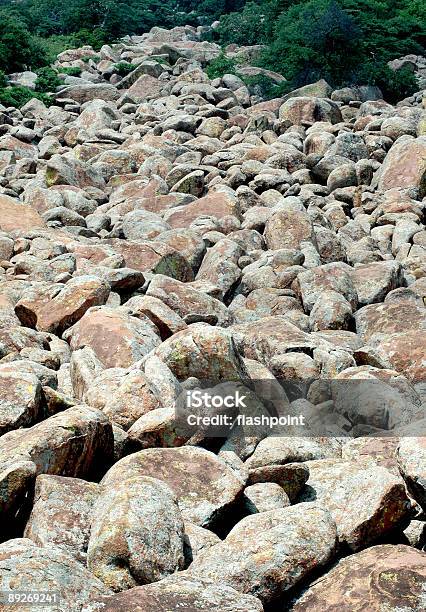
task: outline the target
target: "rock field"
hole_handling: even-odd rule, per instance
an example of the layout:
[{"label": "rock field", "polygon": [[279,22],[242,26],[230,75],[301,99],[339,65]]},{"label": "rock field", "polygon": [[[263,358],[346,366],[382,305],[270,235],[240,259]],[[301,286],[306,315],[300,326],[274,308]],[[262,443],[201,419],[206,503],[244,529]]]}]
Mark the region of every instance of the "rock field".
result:
[{"label": "rock field", "polygon": [[[94,52],[90,47],[61,52],[55,67],[81,67],[81,77],[67,76],[50,109],[34,98],[20,110],[0,107],[0,591],[55,591],[60,599],[47,605],[0,603],[0,611],[123,612],[261,612],[419,612],[426,609],[426,272],[426,99],[422,91],[392,107],[373,86],[332,90],[324,80],[277,99],[261,101],[236,74],[210,81],[204,68],[221,51],[216,44],[201,41],[197,29],[181,27],[168,31],[159,28]],[[273,435],[268,428],[235,429],[228,439],[210,438],[202,429],[192,436],[176,428],[175,409],[180,396],[205,381],[238,386],[250,395],[253,411],[263,406],[255,382],[293,383],[303,395],[287,397],[287,409],[312,415],[304,435]],[[228,52],[248,65],[257,48],[234,48]],[[133,62],[134,70],[122,78],[114,69],[119,62]],[[322,418],[323,432],[308,426]]]}]

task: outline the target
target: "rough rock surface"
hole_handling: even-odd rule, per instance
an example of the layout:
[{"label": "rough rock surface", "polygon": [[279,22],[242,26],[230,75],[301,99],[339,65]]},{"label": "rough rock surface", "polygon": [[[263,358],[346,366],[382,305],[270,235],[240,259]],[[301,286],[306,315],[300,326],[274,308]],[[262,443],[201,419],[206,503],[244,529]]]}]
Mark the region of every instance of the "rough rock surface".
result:
[{"label": "rough rock surface", "polygon": [[106,486],[127,474],[151,477],[164,481],[174,492],[177,498],[180,509],[184,518],[200,526],[210,527],[218,520],[218,516],[230,507],[242,492],[244,484],[226,464],[223,460],[207,450],[195,447],[186,447],[178,449],[150,449],[133,454],[116,463],[106,475],[101,483]]},{"label": "rough rock surface", "polygon": [[121,475],[115,479],[107,476],[107,482],[103,484],[103,489],[94,505],[91,521],[90,539],[88,544],[87,561],[88,568],[113,591],[125,590],[138,585],[157,581],[184,567],[183,543],[184,523],[176,499],[170,488],[157,479],[138,475]]},{"label": "rough rock surface", "polygon": [[347,612],[356,612],[364,610],[367,602],[369,610],[386,610],[390,612],[397,612],[401,610],[421,610],[424,606],[424,591],[426,579],[426,554],[407,546],[383,545],[385,546],[375,546],[344,559],[326,575],[313,584],[291,609],[295,612],[336,612],[340,610]]},{"label": "rough rock surface", "polygon": [[[63,612],[80,609],[92,598],[99,597],[108,593],[105,585],[94,576],[80,563],[60,549],[53,546],[41,547],[25,537],[11,540],[0,545],[0,584],[2,592],[9,591],[48,592],[57,594],[58,603],[53,605],[54,609]],[[24,604],[26,609],[32,612],[40,609],[40,604],[28,605]]]},{"label": "rough rock surface", "polygon": [[95,599],[83,608],[83,612],[91,612],[99,608],[107,612],[123,611],[131,610],[135,612],[145,612],[149,610],[158,610],[158,612],[178,612],[184,610],[223,612],[263,612],[263,607],[259,599],[249,595],[245,595],[224,584],[219,584],[206,578],[193,577],[187,573],[180,573],[152,584],[134,588],[109,598]]},{"label": "rough rock surface", "polygon": [[[215,580],[229,585],[242,592],[258,596],[262,602],[270,602],[308,575],[313,569],[327,563],[333,552],[336,540],[335,524],[328,512],[313,504],[302,504],[294,507],[264,512],[245,518],[232,530],[223,543],[218,544],[197,557],[189,569],[190,574]],[[228,570],[223,573],[224,565]]]}]

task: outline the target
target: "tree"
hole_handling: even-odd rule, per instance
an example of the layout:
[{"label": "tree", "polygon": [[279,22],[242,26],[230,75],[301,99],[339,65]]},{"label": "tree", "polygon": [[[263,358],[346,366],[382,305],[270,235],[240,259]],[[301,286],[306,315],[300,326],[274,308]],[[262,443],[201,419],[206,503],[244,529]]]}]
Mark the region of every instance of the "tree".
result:
[{"label": "tree", "polygon": [[311,0],[306,3],[301,3],[291,7],[280,16],[275,31],[275,39],[264,56],[263,63],[268,67],[280,72],[297,86],[312,82],[320,78],[325,78],[333,83],[340,83],[358,66],[361,59],[361,30],[354,19],[334,0]]},{"label": "tree", "polygon": [[9,72],[19,71],[26,68],[42,66],[45,61],[45,54],[40,44],[34,39],[26,28],[24,24],[15,17],[3,12],[0,15],[0,69]]}]

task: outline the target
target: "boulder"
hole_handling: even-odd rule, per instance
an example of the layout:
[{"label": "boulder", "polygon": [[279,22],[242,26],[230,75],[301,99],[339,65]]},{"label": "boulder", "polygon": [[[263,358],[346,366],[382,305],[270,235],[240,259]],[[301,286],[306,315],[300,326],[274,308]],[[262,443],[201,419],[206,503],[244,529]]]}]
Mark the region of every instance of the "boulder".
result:
[{"label": "boulder", "polygon": [[373,185],[383,191],[389,190],[395,188],[417,188],[419,193],[419,198],[423,198],[426,193],[426,137],[423,136],[415,138],[408,136],[402,136],[393,144],[386,157],[384,162],[374,177]]},{"label": "boulder", "polygon": [[90,571],[108,587],[116,592],[126,590],[141,584],[155,582],[183,568],[184,562],[184,523],[174,494],[168,486],[155,478],[144,476],[142,471],[128,470],[121,473],[109,471],[102,482],[102,490],[92,512],[90,537],[88,545],[87,564]]},{"label": "boulder", "polygon": [[40,474],[36,479],[33,508],[25,528],[24,537],[33,541],[36,545],[48,548],[58,548],[68,555],[85,564],[90,532],[90,522],[94,504],[101,492],[98,484],[75,478]]},{"label": "boulder", "polygon": [[51,332],[61,336],[64,331],[80,320],[91,307],[106,304],[110,291],[110,286],[105,282],[93,276],[81,276],[72,279],[51,299],[48,291],[42,291],[33,297],[30,292],[28,297],[23,296],[16,306],[15,311],[23,324],[41,331]]},{"label": "boulder", "polygon": [[313,501],[328,509],[336,522],[339,541],[347,545],[351,550],[356,551],[374,542],[394,529],[409,515],[410,505],[403,481],[386,469],[368,460],[354,462],[332,459],[323,459],[304,463],[309,470],[309,478],[305,491],[300,498],[304,501]]},{"label": "boulder", "polygon": [[339,108],[337,104],[331,100],[326,98],[312,97],[305,96],[298,97],[292,97],[283,103],[279,110],[279,119],[283,121],[287,120],[296,125],[306,123],[310,124],[319,121],[329,122],[333,124],[338,123],[343,119]]},{"label": "boulder", "polygon": [[[25,592],[32,593],[37,592],[48,593],[57,598],[48,606],[61,611],[76,609],[81,609],[89,600],[112,594],[96,577],[80,563],[56,546],[40,546],[26,538],[11,539],[0,545],[0,587],[2,592]],[[40,609],[40,603],[30,604],[24,607],[31,612],[35,612]]]},{"label": "boulder", "polygon": [[29,427],[44,416],[45,403],[45,397],[39,380],[34,374],[21,372],[3,371],[0,366],[0,436],[12,430],[22,427]]},{"label": "boulder", "polygon": [[91,612],[99,607],[106,612],[115,612],[131,610],[135,612],[145,612],[149,610],[156,610],[160,612],[177,612],[182,609],[212,612],[263,612],[263,607],[258,598],[249,595],[245,595],[230,587],[202,577],[195,577],[186,572],[179,573],[152,584],[133,588],[112,597],[92,598],[90,602],[82,608],[82,612]]},{"label": "boulder", "polygon": [[362,612],[367,601],[370,610],[386,610],[390,612],[397,612],[408,607],[412,610],[421,609],[423,605],[422,600],[426,578],[426,554],[404,545],[384,545],[372,547],[343,559],[324,576],[315,581],[301,597],[297,599],[291,609],[298,612]]},{"label": "boulder", "polygon": [[91,347],[97,357],[106,368],[120,367],[128,367],[146,355],[161,343],[157,329],[148,318],[137,318],[129,314],[124,310],[119,310],[105,306],[91,308],[68,332],[69,343],[73,351],[87,346]]},{"label": "boulder", "polygon": [[111,483],[121,479],[127,474],[131,477],[143,477],[156,478],[166,483],[174,492],[184,519],[202,527],[210,528],[223,518],[226,511],[231,510],[233,505],[242,493],[244,484],[222,460],[207,450],[195,447],[182,447],[184,448],[164,449],[154,448],[138,452],[123,459],[114,465],[106,475],[102,483],[106,488]]},{"label": "boulder", "polygon": [[83,104],[90,101],[98,99],[105,101],[111,100],[113,101],[118,99],[120,95],[118,91],[113,85],[106,83],[97,83],[95,84],[81,84],[75,85],[61,89],[56,95],[56,99],[71,99],[80,104]]},{"label": "boulder", "polygon": [[328,562],[333,555],[336,542],[336,530],[334,522],[328,512],[317,505],[309,503],[255,514],[245,518],[236,525],[223,542],[212,547],[198,556],[192,564],[189,570],[190,575],[214,580],[221,584],[225,584],[243,593],[256,595],[264,603],[272,602],[300,581],[308,577],[310,573]]},{"label": "boulder", "polygon": [[409,492],[424,510],[426,507],[426,442],[425,438],[408,436],[406,437],[401,437],[397,451],[397,460],[400,471],[407,485]]},{"label": "boulder", "polygon": [[23,204],[12,198],[4,195],[0,195],[0,230],[7,232],[25,232],[43,228],[45,227],[45,223],[40,215],[28,204]]}]

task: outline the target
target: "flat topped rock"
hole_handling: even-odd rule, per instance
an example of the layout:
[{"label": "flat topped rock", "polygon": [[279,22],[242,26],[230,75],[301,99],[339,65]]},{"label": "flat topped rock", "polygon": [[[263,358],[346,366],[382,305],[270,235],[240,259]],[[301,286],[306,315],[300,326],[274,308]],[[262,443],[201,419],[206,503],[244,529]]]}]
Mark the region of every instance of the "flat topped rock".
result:
[{"label": "flat topped rock", "polygon": [[192,577],[186,572],[181,572],[155,583],[134,588],[111,597],[105,597],[98,600],[92,600],[87,606],[83,607],[82,612],[93,612],[98,604],[104,612],[145,612],[153,610],[160,612],[180,612],[184,610],[188,612],[263,612],[263,606],[257,598],[242,594],[232,588],[205,578]]},{"label": "flat topped rock", "polygon": [[406,545],[384,545],[370,548],[342,560],[331,570],[316,581],[292,607],[293,612],[362,612],[367,609],[373,612],[395,612],[424,610],[424,594],[426,586],[426,554]]},{"label": "flat topped rock", "polygon": [[30,206],[26,204],[23,204],[7,196],[0,195],[0,230],[7,232],[11,232],[20,231],[25,232],[37,229],[41,229],[46,227],[45,223],[40,215]]},{"label": "flat topped rock", "polygon": [[336,522],[339,540],[355,551],[376,541],[381,536],[389,532],[409,515],[410,505],[402,479],[366,457],[365,460],[345,461],[337,459],[327,459],[308,461],[303,464],[309,469],[309,479],[300,499],[304,501],[314,501],[329,510]]},{"label": "flat topped rock", "polygon": [[210,548],[198,556],[189,569],[191,575],[214,580],[232,587],[242,592],[258,596],[263,603],[270,602],[279,597],[305,577],[313,570],[327,563],[333,554],[336,541],[336,527],[329,513],[316,504],[307,503],[259,513],[246,517],[236,525],[224,541]]},{"label": "flat topped rock", "polygon": [[148,449],[124,458],[113,466],[103,479],[102,484],[106,487],[112,480],[124,478],[125,474],[138,474],[153,477],[162,480],[169,485],[176,495],[184,519],[204,527],[210,527],[220,515],[231,506],[242,493],[244,484],[222,460],[209,451],[195,447],[184,447],[175,449]]},{"label": "flat topped rock", "polygon": [[[65,612],[71,610],[79,610],[88,600],[111,593],[103,583],[96,578],[80,563],[56,547],[42,547],[37,545],[29,539],[24,538],[10,540],[0,545],[0,591],[39,591],[56,593],[59,599],[58,603],[53,605],[50,609],[60,612]],[[40,604],[27,606],[18,607],[33,612],[43,608]],[[1,605],[2,609],[10,607]]]}]

